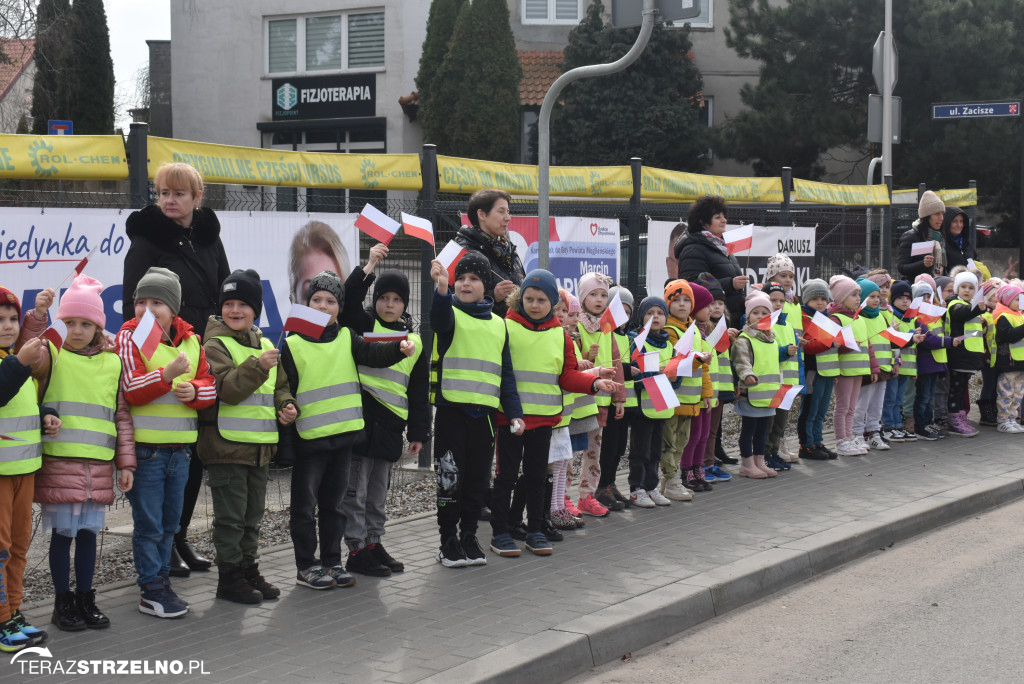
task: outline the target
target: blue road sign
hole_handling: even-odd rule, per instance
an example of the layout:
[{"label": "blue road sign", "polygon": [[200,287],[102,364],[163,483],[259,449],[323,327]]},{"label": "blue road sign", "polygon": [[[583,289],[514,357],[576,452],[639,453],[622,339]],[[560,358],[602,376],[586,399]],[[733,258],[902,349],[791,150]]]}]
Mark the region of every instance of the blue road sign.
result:
[{"label": "blue road sign", "polygon": [[73,122],[69,120],[48,120],[48,135],[73,135]]},{"label": "blue road sign", "polygon": [[932,119],[939,119],[985,118],[992,117],[1016,117],[1020,115],[1020,101],[1004,101],[998,102],[950,103],[932,105],[933,110]]}]

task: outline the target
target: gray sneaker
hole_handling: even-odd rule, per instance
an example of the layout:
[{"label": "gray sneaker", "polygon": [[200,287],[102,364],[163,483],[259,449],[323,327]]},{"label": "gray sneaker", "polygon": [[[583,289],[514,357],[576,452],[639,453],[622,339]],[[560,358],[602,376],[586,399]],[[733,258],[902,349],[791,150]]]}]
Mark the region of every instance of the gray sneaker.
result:
[{"label": "gray sneaker", "polygon": [[356,581],[355,577],[347,572],[342,565],[337,565],[325,570],[326,574],[335,581],[337,587],[350,587],[355,585]]},{"label": "gray sneaker", "polygon": [[296,584],[318,590],[322,590],[331,589],[337,586],[337,582],[331,575],[327,574],[321,566],[316,565],[298,572],[296,580]]}]

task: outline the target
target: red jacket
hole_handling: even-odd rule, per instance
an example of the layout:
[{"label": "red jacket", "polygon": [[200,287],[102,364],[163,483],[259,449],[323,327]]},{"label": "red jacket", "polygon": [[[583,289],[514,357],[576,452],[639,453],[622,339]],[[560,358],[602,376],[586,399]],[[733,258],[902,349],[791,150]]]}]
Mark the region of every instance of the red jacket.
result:
[{"label": "red jacket", "polygon": [[[162,379],[162,368],[146,372],[145,364],[137,346],[131,340],[139,321],[136,317],[123,324],[116,338],[117,350],[123,364],[122,386],[126,401],[131,405],[144,405],[169,392],[173,391],[174,387]],[[196,388],[196,397],[191,401],[184,404],[197,410],[212,406],[217,400],[215,381],[205,356],[205,352],[201,346],[196,376],[189,382]],[[195,335],[191,325],[179,317],[175,317],[170,332],[173,336],[173,347],[177,347],[186,339]],[[161,340],[161,344],[167,344],[166,340]]]},{"label": "red jacket", "polygon": [[[576,355],[574,344],[568,334],[564,332],[563,364],[559,384],[563,391],[580,394],[594,394],[593,385],[598,376],[578,370]],[[506,315],[506,319],[515,321],[528,330],[541,331],[561,326],[558,319],[554,317],[545,322],[538,325],[531,322],[517,312],[509,311]],[[545,426],[554,426],[561,422],[561,413],[553,416],[538,416],[528,415],[524,416],[525,425],[527,430]],[[509,421],[502,412],[497,412],[496,417],[498,425],[508,425]]]},{"label": "red jacket", "polygon": [[[827,345],[819,340],[805,334],[803,337],[804,342],[803,349],[803,354],[815,356],[831,349],[832,345],[830,344]],[[808,330],[812,325],[811,321],[813,317],[803,312],[802,317],[802,325],[804,331]],[[833,322],[839,322],[832,317]]]}]

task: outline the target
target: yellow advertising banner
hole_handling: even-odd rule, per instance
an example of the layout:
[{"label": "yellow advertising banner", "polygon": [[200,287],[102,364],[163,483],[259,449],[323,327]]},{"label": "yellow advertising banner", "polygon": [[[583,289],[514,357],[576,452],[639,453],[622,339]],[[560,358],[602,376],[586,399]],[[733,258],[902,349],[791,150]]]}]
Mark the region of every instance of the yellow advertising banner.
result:
[{"label": "yellow advertising banner", "polygon": [[187,162],[199,171],[205,181],[210,183],[306,187],[417,191],[423,188],[419,157],[415,154],[358,154],[285,151],[213,144],[155,137],[148,137],[148,173],[151,180],[161,165],[174,162]]},{"label": "yellow advertising banner", "polygon": [[[441,192],[460,193],[472,193],[479,189],[492,188],[501,189],[516,195],[539,195],[538,166],[502,163],[438,155],[437,160]],[[554,167],[550,168],[550,196],[628,198],[632,196],[632,176],[630,167]]]},{"label": "yellow advertising banner", "polygon": [[938,195],[945,205],[961,207],[977,205],[977,188],[965,188],[963,189],[949,189],[936,191]]},{"label": "yellow advertising banner", "polygon": [[743,203],[782,203],[782,189],[781,178],[756,178],[711,176],[643,167],[642,172],[642,198],[650,200],[666,200],[682,202],[690,202],[707,195],[721,196],[727,200]]},{"label": "yellow advertising banner", "polygon": [[794,179],[794,189],[792,200],[796,201],[849,206],[888,206],[890,202],[887,185],[843,185],[829,184],[798,179]]},{"label": "yellow advertising banner", "polygon": [[49,136],[0,134],[0,178],[62,180],[121,180],[129,178],[123,138],[117,135],[102,136],[94,135]]}]

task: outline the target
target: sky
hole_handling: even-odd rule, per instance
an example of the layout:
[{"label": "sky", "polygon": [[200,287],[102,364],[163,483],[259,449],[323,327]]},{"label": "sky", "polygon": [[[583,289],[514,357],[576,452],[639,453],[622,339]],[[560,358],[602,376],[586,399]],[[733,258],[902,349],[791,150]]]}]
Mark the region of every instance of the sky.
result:
[{"label": "sky", "polygon": [[[135,103],[135,84],[137,71],[148,64],[148,47],[145,40],[170,40],[170,0],[104,0],[110,37],[110,42],[117,92],[127,97],[131,103]],[[124,111],[117,113],[116,126],[121,127],[127,132],[130,116]]]}]

